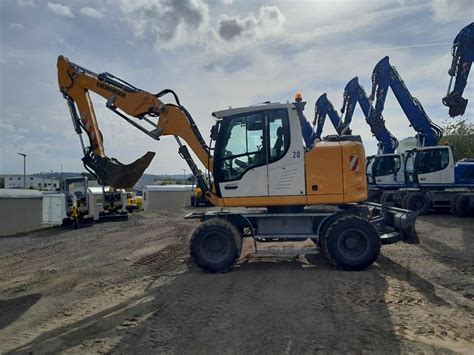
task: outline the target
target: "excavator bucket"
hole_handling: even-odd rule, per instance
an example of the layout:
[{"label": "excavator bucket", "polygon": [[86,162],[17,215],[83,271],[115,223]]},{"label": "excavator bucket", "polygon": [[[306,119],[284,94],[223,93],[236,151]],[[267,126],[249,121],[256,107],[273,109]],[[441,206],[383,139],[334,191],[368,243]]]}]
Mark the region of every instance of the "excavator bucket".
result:
[{"label": "excavator bucket", "polygon": [[129,188],[133,187],[142,175],[146,168],[147,168],[156,154],[153,152],[147,152],[146,154],[132,163],[127,165],[121,163],[117,160],[113,158],[94,156],[85,156],[83,159],[85,165],[92,169],[102,184],[117,188]]}]

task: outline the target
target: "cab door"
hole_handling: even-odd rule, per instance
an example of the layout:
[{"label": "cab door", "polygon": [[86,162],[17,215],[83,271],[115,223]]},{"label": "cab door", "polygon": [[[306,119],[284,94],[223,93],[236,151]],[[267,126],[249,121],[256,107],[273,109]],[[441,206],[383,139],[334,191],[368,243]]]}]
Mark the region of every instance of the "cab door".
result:
[{"label": "cab door", "polygon": [[304,196],[306,193],[305,178],[305,150],[304,150],[300,123],[296,111],[285,108],[270,109],[266,111],[268,135],[268,180],[269,196]]},{"label": "cab door", "polygon": [[433,147],[422,149],[417,152],[415,160],[418,182],[422,185],[439,185],[454,184],[454,165],[452,155],[450,148],[447,146],[445,147]]},{"label": "cab door", "polygon": [[267,144],[266,121],[265,110],[260,110],[237,115],[226,118],[222,126],[219,139],[219,143],[216,147],[215,171],[216,181],[219,185],[220,194],[223,198],[238,197],[249,197],[268,196]]}]

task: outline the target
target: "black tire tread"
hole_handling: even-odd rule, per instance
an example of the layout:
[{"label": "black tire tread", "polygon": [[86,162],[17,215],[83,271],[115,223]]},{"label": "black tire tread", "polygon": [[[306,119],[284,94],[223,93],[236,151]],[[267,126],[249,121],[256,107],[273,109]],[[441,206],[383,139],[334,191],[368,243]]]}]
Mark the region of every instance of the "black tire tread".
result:
[{"label": "black tire tread", "polygon": [[453,213],[459,217],[467,217],[471,215],[472,213],[469,208],[469,196],[466,196],[462,194],[459,194],[455,196],[454,200]]},{"label": "black tire tread", "polygon": [[406,209],[413,210],[411,211],[416,211],[413,207],[414,202],[417,198],[421,198],[424,199],[425,203],[425,207],[422,209],[418,211],[420,215],[424,215],[427,214],[430,206],[429,202],[427,198],[423,192],[411,192],[406,199]]},{"label": "black tire tread", "polygon": [[[191,258],[198,267],[207,272],[216,273],[223,273],[228,271],[232,269],[239,258],[242,246],[242,239],[240,234],[236,227],[228,221],[221,218],[212,218],[202,223],[192,231],[190,239],[190,252]],[[234,261],[225,267],[220,269],[214,268],[202,263],[199,256],[194,249],[193,245],[193,241],[197,238],[200,233],[210,227],[218,227],[222,228],[226,230],[231,234],[235,241],[236,248],[235,253],[233,257]]]},{"label": "black tire tread", "polygon": [[408,194],[410,193],[406,194],[402,197],[401,202],[401,208],[405,209],[409,209],[407,207],[407,199],[410,194]]},{"label": "black tire tread", "polygon": [[380,199],[380,204],[383,204],[381,205],[391,202],[393,202],[393,194],[392,192],[384,191],[381,196]]},{"label": "black tire tread", "polygon": [[[345,214],[347,215],[342,215],[338,218],[334,219],[329,225],[321,239],[321,248],[323,251],[323,255],[329,263],[340,269],[350,271],[359,271],[364,269],[370,266],[377,258],[380,252],[381,242],[379,237],[378,240],[378,244],[376,247],[376,251],[368,261],[364,264],[359,265],[356,267],[351,267],[344,265],[339,261],[331,254],[327,248],[327,240],[332,231],[340,224],[352,219],[359,220],[366,222],[364,219],[354,215],[349,215]],[[375,228],[369,224],[368,224],[371,228]],[[379,233],[374,229],[375,233]]]}]

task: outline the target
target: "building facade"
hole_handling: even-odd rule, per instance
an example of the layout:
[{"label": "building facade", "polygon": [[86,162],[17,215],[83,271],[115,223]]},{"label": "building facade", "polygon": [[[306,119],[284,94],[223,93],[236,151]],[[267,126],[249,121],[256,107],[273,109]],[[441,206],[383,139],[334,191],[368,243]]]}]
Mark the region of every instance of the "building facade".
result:
[{"label": "building facade", "polygon": [[55,178],[51,177],[51,178],[41,176],[31,175],[26,175],[26,185],[23,181],[24,176],[21,174],[10,174],[8,175],[0,175],[0,180],[4,181],[4,189],[23,189],[24,187],[27,189],[33,189],[45,191],[56,191],[60,189],[60,179]]}]

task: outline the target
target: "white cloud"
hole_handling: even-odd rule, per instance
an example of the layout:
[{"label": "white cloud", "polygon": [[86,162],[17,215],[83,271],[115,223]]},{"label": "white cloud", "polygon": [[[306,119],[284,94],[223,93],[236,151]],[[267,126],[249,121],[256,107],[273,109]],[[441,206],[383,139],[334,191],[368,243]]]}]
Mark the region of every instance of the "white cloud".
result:
[{"label": "white cloud", "polygon": [[439,22],[445,22],[458,21],[464,19],[472,19],[474,13],[472,0],[434,0],[432,4],[433,15],[435,20]]},{"label": "white cloud", "polygon": [[10,26],[10,28],[19,30],[23,30],[25,28],[23,24],[17,23],[11,23]]},{"label": "white cloud", "polygon": [[[286,18],[277,6],[263,6],[259,8],[257,16],[252,13],[246,16],[230,16],[226,14],[221,14],[217,23],[211,24],[208,5],[202,0],[183,0],[179,1],[165,0],[137,0],[133,2],[121,0],[119,4],[119,8],[123,14],[125,20],[136,37],[144,37],[151,34],[156,39],[155,44],[156,49],[170,49],[184,45],[198,45],[201,49],[222,52],[238,49],[250,39],[262,39],[282,32]],[[230,47],[222,45],[222,41],[231,41],[240,45]]]},{"label": "white cloud", "polygon": [[190,40],[196,37],[198,31],[203,30],[208,22],[209,12],[208,5],[201,0],[183,0],[179,1],[167,0],[137,0],[133,2],[121,0],[119,7],[125,17],[125,20],[130,27],[135,36],[141,37],[150,32],[156,39],[156,48],[165,48],[174,46]]},{"label": "white cloud", "polygon": [[103,17],[104,15],[102,12],[96,9],[89,7],[82,7],[79,12],[83,15],[86,16],[93,18],[99,19]]},{"label": "white cloud", "polygon": [[252,14],[244,18],[232,17],[225,15],[221,15],[218,25],[218,33],[221,39],[228,41],[240,38],[263,38],[269,35],[281,33],[286,19],[277,6],[262,6],[259,11],[259,15],[256,17]]},{"label": "white cloud", "polygon": [[68,6],[57,3],[48,2],[48,4],[47,6],[49,10],[59,15],[66,17],[70,17],[70,18],[74,17],[74,16],[71,10]]},{"label": "white cloud", "polygon": [[17,0],[17,4],[20,6],[30,6],[34,7],[35,5],[34,1],[32,0]]}]

